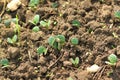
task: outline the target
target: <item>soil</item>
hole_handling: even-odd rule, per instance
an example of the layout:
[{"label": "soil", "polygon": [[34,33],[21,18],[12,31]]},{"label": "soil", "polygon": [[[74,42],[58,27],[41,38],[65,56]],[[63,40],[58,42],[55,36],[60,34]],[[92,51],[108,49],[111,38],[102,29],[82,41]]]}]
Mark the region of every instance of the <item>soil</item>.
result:
[{"label": "soil", "polygon": [[[5,58],[9,59],[9,67],[5,68],[1,68],[3,66],[0,66],[0,76],[0,80],[66,80],[70,77],[74,80],[120,80],[120,60],[118,60],[116,66],[111,66],[104,63],[107,61],[108,54],[109,55],[113,53],[117,55],[119,59],[120,58],[120,20],[116,18],[115,19],[114,12],[120,10],[120,1],[118,0],[104,0],[103,2],[99,0],[48,0],[43,3],[40,3],[35,9],[31,9],[28,7],[29,1],[30,0],[21,0],[22,4],[16,11],[12,12],[5,11],[5,12],[1,17],[2,21],[3,20],[0,24],[0,59]],[[12,23],[9,28],[4,25],[4,20],[5,20],[17,17],[15,16],[18,15],[19,21],[20,27],[21,25],[20,36],[20,41],[16,44],[12,45],[7,42],[7,38],[13,36],[14,34],[14,28]],[[41,20],[51,20],[52,22],[56,21],[57,23],[56,25],[52,24],[49,26],[49,29],[44,28],[40,28],[40,32],[34,32],[32,31],[33,25],[29,22],[36,14],[40,15]],[[57,34],[61,34],[65,36],[66,40],[65,44],[62,49],[61,51],[57,51],[49,45],[48,44],[48,38],[52,35],[59,35]],[[96,64],[103,68],[95,73],[88,73],[86,70],[87,67],[92,65]],[[42,45],[48,48],[47,54],[45,55],[40,55],[40,57],[37,53],[37,48]],[[74,57],[79,57],[80,60],[78,68],[73,66],[69,58],[76,58]],[[70,40],[73,37],[77,37],[79,40],[79,44],[75,46],[71,45]],[[79,28],[72,26],[71,21],[73,20],[79,20],[81,24]],[[55,2],[59,4],[57,8],[53,8],[51,7],[54,2],[55,4]],[[0,6],[0,12],[2,12],[2,7],[4,6]],[[116,38],[113,34],[114,32],[117,36]]]}]

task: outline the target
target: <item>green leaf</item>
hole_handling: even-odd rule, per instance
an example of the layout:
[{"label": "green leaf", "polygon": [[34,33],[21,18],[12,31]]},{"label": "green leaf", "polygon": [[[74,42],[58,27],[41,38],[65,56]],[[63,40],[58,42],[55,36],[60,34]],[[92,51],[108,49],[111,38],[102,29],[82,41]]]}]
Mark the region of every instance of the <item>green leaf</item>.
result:
[{"label": "green leaf", "polygon": [[46,25],[48,24],[44,21],[40,21],[40,25],[44,27],[48,26]]},{"label": "green leaf", "polygon": [[68,77],[70,78],[67,78],[67,80],[73,80],[72,77]]},{"label": "green leaf", "polygon": [[40,0],[30,0],[29,5],[30,7],[34,7],[38,5]]},{"label": "green leaf", "polygon": [[75,60],[75,62],[78,66],[79,62],[79,57],[76,57]]},{"label": "green leaf", "polygon": [[71,61],[73,65],[75,65],[75,61],[72,57],[70,60]]},{"label": "green leaf", "polygon": [[12,39],[13,43],[17,42],[17,37],[18,39],[17,35],[14,35]]},{"label": "green leaf", "polygon": [[118,59],[116,55],[114,54],[112,54],[108,56],[108,60],[111,61],[109,62],[115,64],[116,63]]},{"label": "green leaf", "polygon": [[33,27],[32,31],[34,32],[38,32],[40,30],[38,26],[34,26],[36,27]]},{"label": "green leaf", "polygon": [[7,42],[11,44],[13,44],[13,42],[11,38],[7,38]]},{"label": "green leaf", "polygon": [[7,67],[9,64],[9,63],[8,59],[2,59],[1,61],[0,59],[0,64],[3,66]]},{"label": "green leaf", "polygon": [[53,46],[53,45],[55,42],[55,37],[51,36],[48,38],[48,41],[49,45]]},{"label": "green leaf", "polygon": [[12,19],[7,19],[9,20],[5,20],[4,23],[6,27],[10,26],[11,20]]},{"label": "green leaf", "polygon": [[116,11],[114,14],[115,17],[120,19],[120,11]]},{"label": "green leaf", "polygon": [[73,38],[72,37],[71,42],[73,45],[77,45],[79,42],[78,38]]},{"label": "green leaf", "polygon": [[35,24],[39,23],[40,16],[39,15],[35,15],[33,21]]},{"label": "green leaf", "polygon": [[58,7],[58,3],[53,3],[52,6],[52,8],[57,8]]},{"label": "green leaf", "polygon": [[45,53],[46,52],[46,48],[44,46],[40,46],[37,50],[37,52],[39,55]]},{"label": "green leaf", "polygon": [[65,38],[64,35],[58,35],[55,37],[60,39],[60,42],[61,44],[65,42]]},{"label": "green leaf", "polygon": [[77,20],[73,20],[72,23],[73,26],[80,27],[80,22]]},{"label": "green leaf", "polygon": [[43,27],[47,27],[48,28],[50,26],[51,22],[50,20],[46,21],[42,21],[44,20],[40,21],[40,25]]}]

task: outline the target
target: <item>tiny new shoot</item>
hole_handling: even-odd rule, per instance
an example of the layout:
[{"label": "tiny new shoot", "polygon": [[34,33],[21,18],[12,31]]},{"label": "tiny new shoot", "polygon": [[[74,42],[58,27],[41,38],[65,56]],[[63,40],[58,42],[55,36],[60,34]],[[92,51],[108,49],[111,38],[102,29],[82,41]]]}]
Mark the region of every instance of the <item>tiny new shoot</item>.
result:
[{"label": "tiny new shoot", "polygon": [[72,22],[72,26],[78,27],[78,29],[81,25],[79,21],[77,20],[73,20]]},{"label": "tiny new shoot", "polygon": [[78,67],[79,61],[79,57],[76,57],[75,60],[72,58],[70,59],[72,63],[75,67]]},{"label": "tiny new shoot", "polygon": [[61,49],[65,42],[65,38],[64,35],[58,35],[54,36],[50,36],[48,40],[49,45],[58,50],[62,50]]},{"label": "tiny new shoot", "polygon": [[36,14],[31,22],[31,19],[29,22],[33,24],[33,25],[37,25],[39,23],[40,17],[38,14]]},{"label": "tiny new shoot", "polygon": [[39,4],[40,0],[30,0],[29,5],[30,7],[34,8]]},{"label": "tiny new shoot", "polygon": [[120,19],[120,11],[116,11],[114,14],[114,15],[116,18]]},{"label": "tiny new shoot", "polygon": [[15,35],[11,38],[7,38],[7,42],[11,44],[15,44],[16,43],[18,38],[17,35]]},{"label": "tiny new shoot", "polygon": [[39,26],[36,26],[32,28],[33,33],[34,32],[38,32],[40,30]]},{"label": "tiny new shoot", "polygon": [[105,63],[111,65],[115,66],[118,60],[117,56],[114,54],[110,54],[108,57],[108,61],[105,61]]},{"label": "tiny new shoot", "polygon": [[78,38],[73,38],[72,37],[71,42],[73,45],[77,45],[79,42]]},{"label": "tiny new shoot", "polygon": [[46,20],[42,21],[44,20],[40,21],[40,25],[43,27],[46,27],[48,29],[51,23],[51,21],[49,19],[48,21]]},{"label": "tiny new shoot", "polygon": [[3,67],[2,68],[8,67],[9,66],[9,62],[8,59],[2,59],[1,58],[0,63]]},{"label": "tiny new shoot", "polygon": [[19,20],[17,15],[16,14],[16,19],[14,21],[16,22],[15,29],[14,30],[16,34],[17,32],[18,37],[17,37],[19,41],[20,39],[20,26],[18,22]]},{"label": "tiny new shoot", "polygon": [[39,46],[37,50],[37,54],[40,55],[44,54],[45,56],[47,53],[47,48],[46,48],[43,46]]}]

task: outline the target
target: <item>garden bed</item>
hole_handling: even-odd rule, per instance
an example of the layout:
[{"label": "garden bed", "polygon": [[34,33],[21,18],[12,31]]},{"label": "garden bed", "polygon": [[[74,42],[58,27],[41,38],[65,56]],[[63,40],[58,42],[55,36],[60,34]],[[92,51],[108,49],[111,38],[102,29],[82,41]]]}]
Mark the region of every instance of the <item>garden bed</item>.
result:
[{"label": "garden bed", "polygon": [[[46,0],[40,0],[39,4],[33,7],[30,6],[30,0],[21,0],[22,5],[18,9],[14,11],[5,11],[3,15],[1,15],[0,32],[0,60],[5,59],[10,63],[6,66],[0,65],[0,79],[3,80],[120,80],[120,59],[119,61],[120,55],[120,19],[115,17],[115,12],[120,10],[120,0],[50,0],[44,1]],[[104,62],[108,60],[108,56],[111,54],[115,54],[118,59],[116,64],[112,66]],[[95,72],[88,72],[86,69],[94,64],[96,64],[101,68]],[[31,22],[36,15],[40,17],[39,22],[35,22],[35,24]],[[74,65],[71,59],[75,59],[78,58],[79,60],[78,64]],[[66,40],[59,44],[60,40],[62,40],[57,37],[62,35]],[[40,46],[44,47],[44,51],[42,53],[37,50]],[[78,43],[74,42],[71,41],[72,37],[78,39]],[[50,37],[54,37],[56,41],[49,42]],[[17,35],[17,39],[14,42],[13,36]],[[3,11],[3,4],[0,8],[1,12]],[[33,29],[36,25],[39,30]],[[41,21],[46,22],[43,26]],[[17,20],[14,24],[13,18]],[[10,24],[6,23],[6,20],[11,23]],[[8,38],[11,39],[11,41],[8,41]],[[50,24],[48,23],[50,20]]]}]

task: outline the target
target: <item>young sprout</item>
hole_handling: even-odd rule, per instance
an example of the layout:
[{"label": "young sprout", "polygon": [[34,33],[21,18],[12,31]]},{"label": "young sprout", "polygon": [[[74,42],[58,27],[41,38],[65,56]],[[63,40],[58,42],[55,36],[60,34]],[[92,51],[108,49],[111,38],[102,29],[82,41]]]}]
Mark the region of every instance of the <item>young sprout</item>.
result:
[{"label": "young sprout", "polygon": [[75,26],[79,28],[81,24],[80,23],[78,20],[73,20],[72,22],[72,26]]},{"label": "young sprout", "polygon": [[37,32],[41,29],[37,26],[36,26],[32,28],[33,33],[34,32]]},{"label": "young sprout", "polygon": [[43,27],[46,27],[48,30],[49,25],[50,27],[51,21],[49,20],[47,21],[40,21],[40,25]]},{"label": "young sprout", "polygon": [[8,59],[2,59],[1,58],[0,63],[3,67],[2,68],[8,67],[9,66],[9,62]]},{"label": "young sprout", "polygon": [[34,8],[38,5],[40,0],[30,0],[29,5],[29,6]]},{"label": "young sprout", "polygon": [[61,50],[61,49],[65,42],[65,37],[62,35],[58,35],[54,36],[50,36],[48,40],[49,45],[56,49]]},{"label": "young sprout", "polygon": [[17,35],[15,35],[11,38],[7,38],[7,42],[11,44],[15,44],[17,41]]},{"label": "young sprout", "polygon": [[11,18],[13,19],[4,20],[4,23],[6,27],[9,27],[11,22],[15,22],[13,23],[18,24],[16,23],[17,19],[15,18]]},{"label": "young sprout", "polygon": [[79,57],[76,57],[75,60],[72,58],[70,59],[72,63],[75,67],[78,67],[79,61]]},{"label": "young sprout", "polygon": [[16,32],[18,36],[18,40],[20,40],[20,26],[18,22],[19,20],[17,14],[15,19],[12,20],[14,21],[16,25],[15,26],[15,30],[14,28],[15,34]]},{"label": "young sprout", "polygon": [[40,17],[40,16],[36,14],[31,22],[31,19],[30,22],[35,25],[37,25],[39,23]]},{"label": "young sprout", "polygon": [[120,19],[120,11],[116,11],[114,14],[114,15],[116,18]]},{"label": "young sprout", "polygon": [[46,56],[47,52],[47,49],[43,46],[39,46],[39,48],[37,50],[37,54],[41,55],[42,54],[44,53]]},{"label": "young sprout", "polygon": [[73,45],[77,45],[79,42],[78,38],[73,38],[72,37],[71,42]]},{"label": "young sprout", "polygon": [[116,65],[116,64],[118,60],[117,56],[115,54],[110,54],[108,57],[108,59],[109,61],[104,62],[110,65],[114,65],[112,66]]},{"label": "young sprout", "polygon": [[70,78],[67,78],[67,80],[73,80],[72,77],[68,77]]},{"label": "young sprout", "polygon": [[59,6],[58,3],[53,3],[52,6],[52,8],[57,8]]}]

